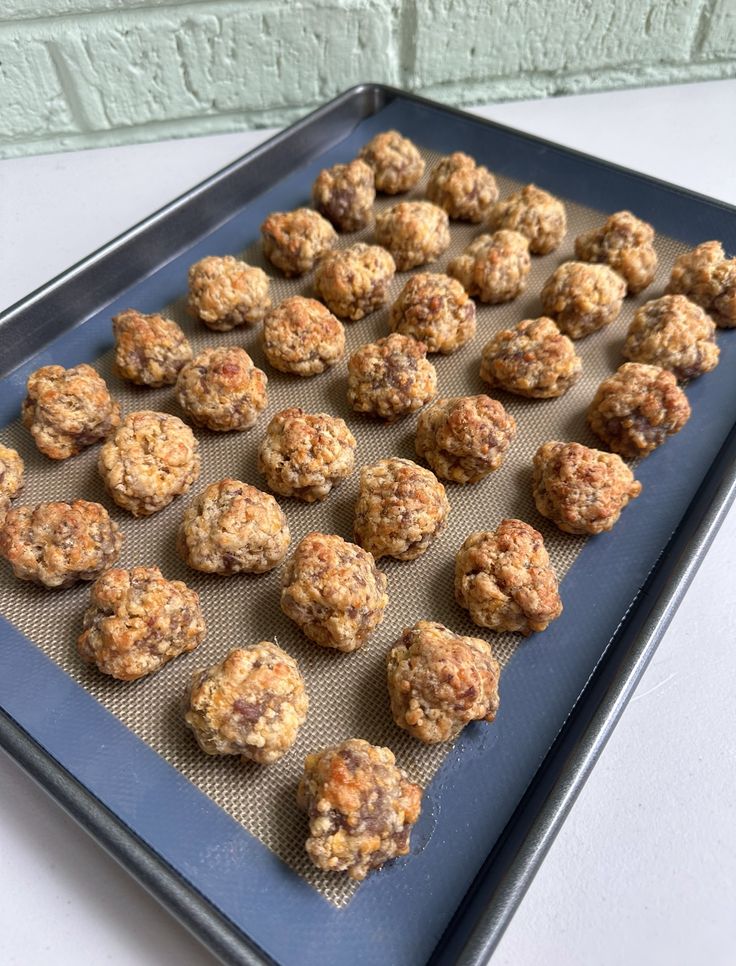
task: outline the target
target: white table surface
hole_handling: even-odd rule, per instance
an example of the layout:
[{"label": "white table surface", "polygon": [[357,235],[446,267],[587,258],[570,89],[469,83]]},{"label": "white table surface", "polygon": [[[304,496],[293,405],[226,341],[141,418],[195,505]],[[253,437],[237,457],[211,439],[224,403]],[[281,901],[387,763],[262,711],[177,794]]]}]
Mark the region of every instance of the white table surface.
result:
[{"label": "white table surface", "polygon": [[[496,966],[657,964],[731,966],[736,960],[736,608],[732,578],[736,565],[736,508],[729,515],[616,730],[493,957]],[[0,961],[7,966],[76,962],[125,966],[176,962],[178,966],[203,966],[214,960],[6,757],[0,752]],[[264,131],[0,161],[0,307],[10,303],[264,138],[269,132]],[[736,204],[736,80],[497,105],[479,109],[482,115]]]}]

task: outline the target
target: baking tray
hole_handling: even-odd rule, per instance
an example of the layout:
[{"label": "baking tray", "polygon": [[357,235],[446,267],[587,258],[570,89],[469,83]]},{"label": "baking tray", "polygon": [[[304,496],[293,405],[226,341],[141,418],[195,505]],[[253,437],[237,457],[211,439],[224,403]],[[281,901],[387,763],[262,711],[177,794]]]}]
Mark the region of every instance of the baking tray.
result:
[{"label": "baking tray", "polygon": [[[425,825],[416,829],[417,854],[369,879],[346,906],[336,909],[121,724],[6,621],[0,618],[0,740],[26,769],[222,959],[233,962],[336,963],[355,957],[362,963],[483,962],[493,948],[648,661],[734,495],[736,389],[728,378],[736,348],[724,333],[720,368],[688,389],[695,414],[687,429],[637,470],[646,494],[628,509],[615,531],[617,540],[589,540],[563,582],[566,614],[548,631],[519,648],[502,679],[503,710],[488,748],[481,748],[474,732],[452,752],[428,791]],[[109,315],[130,303],[154,311],[201,239],[226,239],[236,212],[249,214],[249,237],[270,208],[293,206],[305,200],[317,169],[348,157],[376,131],[395,126],[432,151],[468,150],[501,174],[520,181],[535,180],[568,199],[606,212],[627,206],[654,223],[658,231],[689,245],[715,236],[736,249],[736,217],[727,206],[389,88],[371,85],[356,87],[202,184],[0,316],[0,425],[14,418],[28,370],[46,362],[97,358],[109,342]],[[665,499],[647,500],[648,484],[665,481]],[[564,653],[554,648],[561,639],[569,644]],[[283,204],[273,203],[274,185]]]}]

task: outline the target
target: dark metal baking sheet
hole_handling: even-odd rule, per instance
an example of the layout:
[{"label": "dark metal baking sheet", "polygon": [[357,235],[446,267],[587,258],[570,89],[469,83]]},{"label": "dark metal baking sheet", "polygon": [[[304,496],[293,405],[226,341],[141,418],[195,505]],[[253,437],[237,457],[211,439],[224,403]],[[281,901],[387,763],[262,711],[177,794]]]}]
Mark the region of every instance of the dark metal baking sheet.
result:
[{"label": "dark metal baking sheet", "polygon": [[[427,824],[417,829],[418,854],[368,880],[346,910],[335,910],[129,732],[5,622],[0,627],[0,738],[7,749],[91,832],[227,962],[256,962],[265,954],[282,963],[381,962],[483,962],[497,940],[637,681],[734,494],[736,391],[728,376],[736,349],[725,334],[720,369],[689,389],[695,415],[689,429],[644,463],[639,473],[647,489],[666,479],[666,499],[636,501],[613,541],[590,540],[565,581],[566,614],[541,642],[533,638],[512,661],[504,676],[504,713],[491,746],[482,750],[473,733],[462,740],[428,791]],[[348,157],[376,131],[393,125],[430,147],[493,157],[495,169],[606,211],[629,206],[661,231],[692,244],[714,236],[736,249],[736,216],[730,207],[388,88],[365,86],[350,91],[195,189],[0,317],[0,374],[7,373],[0,402],[0,423],[14,416],[28,368],[47,360],[94,358],[107,344],[110,313],[130,302],[152,311],[182,290],[185,267],[204,237],[227,250],[240,250],[247,241],[232,212],[247,210],[252,237],[267,210],[299,204],[319,167]],[[555,644],[575,641],[575,660],[567,661]],[[100,748],[115,748],[114,767]],[[32,703],[40,688],[45,701]],[[182,849],[182,828],[190,838]]]}]

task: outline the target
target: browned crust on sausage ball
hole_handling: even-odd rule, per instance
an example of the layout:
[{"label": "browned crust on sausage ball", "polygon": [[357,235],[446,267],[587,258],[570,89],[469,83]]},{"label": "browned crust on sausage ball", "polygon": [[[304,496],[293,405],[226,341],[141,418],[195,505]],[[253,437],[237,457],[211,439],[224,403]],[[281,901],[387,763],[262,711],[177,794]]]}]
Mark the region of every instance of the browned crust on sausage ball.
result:
[{"label": "browned crust on sausage ball", "polygon": [[30,432],[39,451],[51,459],[62,460],[74,456],[108,436],[120,424],[120,407],[111,397],[105,382],[90,365],[81,364],[69,369],[54,365],[39,368],[28,377],[27,394],[22,406],[22,423]]},{"label": "browned crust on sausage ball", "polygon": [[607,265],[581,262],[567,262],[557,268],[546,282],[541,292],[540,298],[544,312],[555,321],[561,332],[573,339],[582,338],[613,322],[619,315],[626,292],[626,284],[622,277]]},{"label": "browned crust on sausage ball", "polygon": [[654,230],[651,225],[637,218],[630,211],[619,211],[608,217],[601,227],[583,233],[575,239],[575,254],[577,259],[588,262],[605,263],[621,275],[627,284],[628,294],[635,295],[647,288],[653,281],[657,266],[657,255],[653,246]]},{"label": "browned crust on sausage ball", "polygon": [[366,226],[371,221],[375,196],[374,171],[364,160],[357,159],[347,164],[338,164],[321,171],[313,186],[313,197],[316,208],[323,215],[341,232],[354,232]]},{"label": "browned crust on sausage ball", "polygon": [[35,506],[19,506],[8,510],[3,527],[0,531],[0,555],[9,562],[16,577],[49,588],[65,588],[79,581],[94,580],[101,572],[115,563],[119,556],[123,537],[116,523],[111,520],[106,509],[97,503],[76,499],[73,503],[61,502],[41,503]]},{"label": "browned crust on sausage ball", "polygon": [[462,152],[454,152],[440,160],[430,173],[426,193],[428,199],[445,210],[451,219],[461,220],[478,223],[484,220],[493,204],[498,199],[498,189],[494,176],[485,166],[477,164],[473,158]]},{"label": "browned crust on sausage ball", "polygon": [[347,249],[336,250],[325,254],[317,265],[314,284],[315,292],[337,316],[357,321],[384,305],[388,298],[390,285],[394,277],[396,266],[391,254],[380,246],[357,243]]},{"label": "browned crust on sausage ball", "polygon": [[485,395],[439,399],[420,414],[417,424],[415,444],[417,455],[426,460],[439,478],[461,484],[477,482],[501,467],[507,451],[516,434],[516,420],[506,411],[501,403]]},{"label": "browned crust on sausage ball", "polygon": [[408,191],[417,184],[424,172],[425,163],[415,145],[394,129],[375,135],[361,150],[358,156],[374,170],[376,190],[386,194],[394,195]]},{"label": "browned crust on sausage ball", "polygon": [[22,489],[24,481],[24,462],[16,450],[0,444],[0,528],[2,528],[6,514],[12,501]]},{"label": "browned crust on sausage ball", "polygon": [[563,203],[553,195],[533,184],[528,184],[519,191],[492,206],[487,220],[490,230],[506,229],[521,232],[529,241],[529,250],[534,254],[540,255],[547,254],[558,247],[565,235],[567,226],[565,209]]},{"label": "browned crust on sausage ball", "polygon": [[115,370],[120,377],[138,385],[156,388],[175,383],[178,373],[182,366],[192,358],[192,351],[189,341],[176,323],[158,314],[145,315],[133,309],[129,309],[113,317],[112,323],[115,340]]},{"label": "browned crust on sausage ball", "polygon": [[377,568],[372,553],[335,535],[312,532],[303,537],[282,571],[281,607],[284,613],[297,624],[308,638],[321,646],[351,652],[363,646],[382,620],[388,601],[386,576]]},{"label": "browned crust on sausage ball", "polygon": [[717,241],[708,241],[699,245],[694,249],[679,256],[675,262],[667,289],[667,293],[684,295],[710,313],[719,327],[728,328],[736,326],[736,258],[727,259],[722,244]]},{"label": "browned crust on sausage ball", "polygon": [[91,588],[89,605],[84,615],[83,630],[77,642],[78,653],[84,661],[95,664],[102,673],[120,680],[132,681],[157,671],[170,660],[197,647],[205,637],[205,627],[197,594],[182,582],[165,580],[158,567],[136,567],[131,569],[112,569],[103,574]]},{"label": "browned crust on sausage ball", "polygon": [[362,346],[353,353],[348,362],[348,380],[347,399],[350,406],[358,412],[368,413],[387,420],[393,420],[419,409],[436,396],[437,388],[436,369],[426,358],[426,348],[424,344],[404,335],[394,333],[389,336]]},{"label": "browned crust on sausage ball", "polygon": [[399,203],[377,215],[375,228],[377,241],[390,252],[399,271],[404,271],[436,260],[448,247],[450,243],[449,223],[447,213],[441,208],[427,201],[408,201]]},{"label": "browned crust on sausage ball", "polygon": [[640,494],[642,487],[620,456],[584,446],[580,444],[549,441],[537,450],[533,463],[533,494],[538,511],[565,532],[575,534],[595,534],[612,529],[626,505]]},{"label": "browned crust on sausage ball", "polygon": [[315,866],[325,872],[346,872],[352,879],[360,881],[373,869],[379,868],[387,861],[409,853],[411,829],[420,815],[422,790],[419,786],[411,783],[395,763],[395,757],[389,749],[372,745],[362,739],[351,739],[307,756],[296,800],[309,819],[309,836],[306,842],[306,852]]},{"label": "browned crust on sausage ball", "polygon": [[601,383],[587,413],[587,420],[592,430],[613,451],[626,458],[637,458],[647,455],[683,428],[692,413],[685,392],[678,385],[674,374],[659,367],[636,363],[626,363],[619,368],[616,373]]},{"label": "browned crust on sausage ball", "polygon": [[271,305],[269,290],[269,279],[264,271],[232,256],[207,256],[191,266],[188,274],[189,286],[187,306],[190,313],[214,331],[228,331],[241,325],[254,325],[261,321]]},{"label": "browned crust on sausage ball", "polygon": [[476,532],[469,535],[456,555],[455,566],[455,596],[459,605],[468,610],[474,623],[497,632],[516,632],[524,635],[544,631],[563,611],[556,574],[551,566],[542,535],[527,523],[517,519],[506,519],[493,531]]},{"label": "browned crust on sausage ball", "polygon": [[264,353],[268,362],[278,371],[306,377],[322,373],[341,359],[345,352],[345,335],[342,323],[321,303],[313,299],[300,296],[293,296],[284,300],[268,313],[264,321],[263,336]]},{"label": "browned crust on sausage ball", "polygon": [[491,234],[480,235],[466,248],[462,254],[451,260],[446,272],[459,280],[469,294],[485,303],[496,304],[512,300],[518,296],[525,288],[531,264],[527,238],[519,232],[502,230]]},{"label": "browned crust on sausage ball", "polygon": [[300,208],[290,212],[275,212],[268,216],[261,226],[264,253],[268,260],[288,277],[298,276],[312,270],[318,259],[336,244],[337,235],[332,225],[317,212],[306,208]]},{"label": "browned crust on sausage ball", "polygon": [[459,281],[443,274],[433,273],[418,273],[409,279],[391,308],[389,316],[389,330],[417,339],[425,344],[428,352],[450,354],[473,338],[476,331],[476,312],[475,305]]},{"label": "browned crust on sausage ball", "polygon": [[661,298],[649,301],[637,310],[629,328],[623,350],[624,357],[632,361],[658,366],[672,371],[680,381],[693,379],[715,368],[718,363],[720,351],[715,341],[715,325],[712,319],[698,306],[682,295],[666,295]]},{"label": "browned crust on sausage ball", "polygon": [[176,384],[176,395],[180,406],[195,425],[217,432],[242,431],[252,427],[267,404],[267,375],[256,367],[247,352],[238,346],[206,348],[181,369]]},{"label": "browned crust on sausage ball", "polygon": [[518,395],[533,398],[554,398],[565,394],[579,377],[582,369],[582,362],[569,338],[561,334],[553,321],[545,316],[537,319],[524,320],[512,329],[506,329],[496,333],[483,349],[480,372],[481,378],[490,385]]},{"label": "browned crust on sausage ball", "polygon": [[264,765],[275,763],[293,746],[299,729],[306,719],[308,703],[304,682],[294,659],[274,643],[263,641],[254,645],[231,650],[222,661],[206,669],[194,671],[185,701],[184,720],[193,733],[201,750],[210,755],[240,755],[243,762],[252,761]]},{"label": "browned crust on sausage ball", "polygon": [[355,509],[354,532],[357,543],[373,554],[375,560],[387,555],[399,560],[412,560],[426,552],[432,542],[445,528],[450,508],[444,487],[433,473],[410,460],[395,457],[382,460],[375,464],[361,468],[359,494]]}]

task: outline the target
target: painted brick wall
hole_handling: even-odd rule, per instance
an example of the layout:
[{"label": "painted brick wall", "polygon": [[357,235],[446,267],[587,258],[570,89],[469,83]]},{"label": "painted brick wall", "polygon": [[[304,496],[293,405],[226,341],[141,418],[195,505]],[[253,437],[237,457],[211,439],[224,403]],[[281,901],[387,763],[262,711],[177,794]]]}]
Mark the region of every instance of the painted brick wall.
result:
[{"label": "painted brick wall", "polygon": [[0,157],[285,123],[349,86],[362,81],[382,81],[425,93],[449,103],[458,104],[702,78],[736,76],[736,0],[295,0],[0,0]]}]

